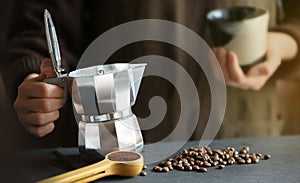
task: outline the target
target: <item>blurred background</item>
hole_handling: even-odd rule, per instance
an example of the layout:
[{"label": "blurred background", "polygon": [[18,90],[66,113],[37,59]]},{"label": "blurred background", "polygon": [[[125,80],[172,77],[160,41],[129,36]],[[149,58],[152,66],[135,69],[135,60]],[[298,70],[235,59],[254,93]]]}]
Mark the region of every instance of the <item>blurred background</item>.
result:
[{"label": "blurred background", "polygon": [[[284,126],[281,135],[285,135],[300,134],[300,75],[300,71],[294,74],[290,74],[286,77],[283,78],[276,83],[276,89],[277,99],[280,104],[280,113],[277,118],[282,118],[284,122]],[[0,129],[1,137],[3,137],[1,143],[13,143],[5,139],[15,139],[20,136],[24,136],[25,134],[24,130],[17,120],[16,115],[12,107],[7,100],[5,92],[5,87],[2,80],[5,80],[0,73]],[[6,47],[8,38],[7,36],[8,31],[14,31],[10,29],[11,21],[18,12],[15,5],[18,3],[18,7],[22,7],[22,3],[26,3],[26,1],[7,0],[0,0],[0,45],[0,62],[1,70],[5,69],[1,63],[5,61],[4,52],[4,48]],[[300,21],[300,1],[290,0],[281,0],[285,3],[283,3],[284,16],[291,21]]]}]

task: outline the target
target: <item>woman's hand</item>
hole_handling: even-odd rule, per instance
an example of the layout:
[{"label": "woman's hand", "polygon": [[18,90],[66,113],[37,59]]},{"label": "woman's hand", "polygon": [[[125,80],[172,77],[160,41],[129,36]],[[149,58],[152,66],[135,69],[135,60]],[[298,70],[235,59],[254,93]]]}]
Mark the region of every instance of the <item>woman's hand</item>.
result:
[{"label": "woman's hand", "polygon": [[14,107],[17,113],[18,118],[21,123],[28,132],[38,137],[42,137],[48,134],[53,131],[55,126],[54,122],[59,118],[59,109],[62,108],[64,102],[63,101],[64,90],[60,87],[55,85],[44,83],[43,81],[47,76],[55,74],[53,69],[51,59],[45,59],[41,66],[41,74],[32,74],[28,75],[18,88],[18,95],[14,103]]},{"label": "woman's hand", "polygon": [[227,85],[235,87],[242,89],[246,89],[257,90],[261,89],[278,68],[280,65],[282,60],[287,60],[292,58],[296,55],[297,51],[297,45],[293,38],[285,34],[281,33],[269,33],[268,36],[267,45],[266,60],[250,68],[248,72],[244,73],[239,65],[239,61],[237,56],[234,52],[228,51],[224,48],[213,48],[213,51],[216,56],[218,60],[224,75],[225,80]]},{"label": "woman's hand", "polygon": [[262,88],[267,81],[277,69],[281,62],[281,58],[277,55],[270,49],[268,49],[265,61],[254,66],[246,73],[244,73],[239,64],[239,61],[237,56],[234,52],[228,51],[224,48],[214,48],[213,50],[218,60],[224,75],[225,81],[227,85],[235,87],[242,89],[247,89],[258,90]]}]

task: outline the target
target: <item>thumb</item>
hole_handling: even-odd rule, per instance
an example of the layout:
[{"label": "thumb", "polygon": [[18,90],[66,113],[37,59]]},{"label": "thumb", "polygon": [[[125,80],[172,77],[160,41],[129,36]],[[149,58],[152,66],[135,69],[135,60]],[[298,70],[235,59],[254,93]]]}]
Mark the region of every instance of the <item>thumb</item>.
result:
[{"label": "thumb", "polygon": [[45,59],[43,60],[41,65],[40,68],[40,77],[43,78],[44,78],[55,75],[56,74],[54,70],[53,65],[51,60],[47,58],[48,59]]}]

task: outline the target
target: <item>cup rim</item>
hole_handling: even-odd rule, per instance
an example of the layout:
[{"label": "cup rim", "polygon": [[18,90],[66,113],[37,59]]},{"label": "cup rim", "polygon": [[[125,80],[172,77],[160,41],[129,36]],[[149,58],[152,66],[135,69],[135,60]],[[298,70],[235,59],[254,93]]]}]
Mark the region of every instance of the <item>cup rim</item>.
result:
[{"label": "cup rim", "polygon": [[[207,20],[213,22],[238,22],[248,20],[250,20],[261,17],[262,16],[268,14],[268,10],[263,8],[252,6],[233,6],[235,7],[220,8],[214,9],[208,12],[206,16]],[[218,14],[222,13],[236,10],[238,9],[242,10],[243,9],[254,10],[255,12],[253,15],[249,16],[247,16],[239,20],[232,20],[218,19],[214,16],[217,12]]]}]

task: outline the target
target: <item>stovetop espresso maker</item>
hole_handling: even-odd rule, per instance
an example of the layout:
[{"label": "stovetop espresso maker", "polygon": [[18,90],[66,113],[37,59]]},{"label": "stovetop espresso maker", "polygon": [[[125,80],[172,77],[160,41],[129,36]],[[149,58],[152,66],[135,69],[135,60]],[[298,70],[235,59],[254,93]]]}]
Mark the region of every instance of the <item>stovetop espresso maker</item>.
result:
[{"label": "stovetop espresso maker", "polygon": [[58,85],[64,87],[65,93],[72,81],[72,99],[74,112],[79,128],[79,147],[82,147],[86,150],[95,150],[101,154],[105,154],[117,150],[141,151],[143,147],[143,139],[136,116],[132,113],[131,108],[135,103],[143,75],[146,64],[137,64],[119,63],[107,65],[101,65],[78,69],[72,72],[66,74],[62,74],[63,70],[61,63],[60,51],[54,25],[49,12],[46,9],[44,15],[47,41],[50,54],[56,75],[45,79],[45,82]]}]

